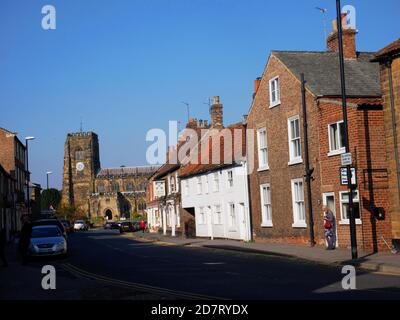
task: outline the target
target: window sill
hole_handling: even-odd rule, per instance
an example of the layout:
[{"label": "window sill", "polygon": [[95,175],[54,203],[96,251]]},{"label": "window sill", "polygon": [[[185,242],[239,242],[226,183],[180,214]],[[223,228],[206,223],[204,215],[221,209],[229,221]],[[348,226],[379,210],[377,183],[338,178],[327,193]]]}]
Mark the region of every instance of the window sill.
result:
[{"label": "window sill", "polygon": [[262,172],[269,171],[270,170],[269,166],[265,166],[267,167],[262,167],[257,170],[258,172]]},{"label": "window sill", "polygon": [[[339,220],[339,225],[350,225],[350,221],[348,220],[341,220],[340,222]],[[356,219],[356,225],[362,225],[362,221],[360,219]]]},{"label": "window sill", "polygon": [[295,160],[291,160],[288,164],[288,166],[292,166],[296,165],[301,164],[303,163],[303,159],[293,159]]},{"label": "window sill", "polygon": [[307,228],[307,224],[306,223],[298,222],[296,224],[295,222],[292,226],[292,228]]},{"label": "window sill", "polygon": [[272,228],[273,227],[273,223],[271,222],[268,222],[261,224],[261,227],[264,228]]},{"label": "window sill", "polygon": [[269,110],[270,109],[280,106],[278,105],[281,105],[281,101],[277,101],[279,102],[274,103],[269,106]]},{"label": "window sill", "polygon": [[344,154],[345,153],[347,152],[344,150],[334,150],[336,151],[331,151],[328,153],[328,157],[332,157]]}]

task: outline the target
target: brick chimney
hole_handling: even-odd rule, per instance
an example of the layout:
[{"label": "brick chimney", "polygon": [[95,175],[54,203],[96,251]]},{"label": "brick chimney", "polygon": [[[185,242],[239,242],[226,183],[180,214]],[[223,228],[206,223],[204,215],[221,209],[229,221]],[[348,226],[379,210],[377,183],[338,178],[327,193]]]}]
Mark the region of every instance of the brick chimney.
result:
[{"label": "brick chimney", "polygon": [[223,127],[223,106],[220,102],[219,96],[214,96],[213,103],[210,108],[211,122],[211,128],[222,129]]},{"label": "brick chimney", "polygon": [[[344,59],[357,59],[356,42],[356,37],[357,31],[347,24],[346,14],[342,14],[342,19],[343,39]],[[336,19],[332,21],[333,27],[333,31],[328,37],[327,41],[327,45],[328,51],[335,52],[339,52],[338,33],[338,28]]]},{"label": "brick chimney", "polygon": [[257,93],[261,83],[261,77],[259,77],[255,79],[254,82],[254,88],[253,99],[254,99]]}]

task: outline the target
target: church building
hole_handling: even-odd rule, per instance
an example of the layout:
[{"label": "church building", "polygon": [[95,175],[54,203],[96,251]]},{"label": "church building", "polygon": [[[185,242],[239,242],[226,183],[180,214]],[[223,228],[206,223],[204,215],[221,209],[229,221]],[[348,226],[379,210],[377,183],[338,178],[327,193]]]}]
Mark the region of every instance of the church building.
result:
[{"label": "church building", "polygon": [[102,217],[108,220],[118,220],[122,218],[129,218],[134,214],[144,214],[146,209],[146,191],[147,179],[159,168],[155,166],[122,167],[116,168],[101,168],[100,162],[99,143],[98,134],[91,132],[81,132],[77,133],[68,133],[64,149],[64,163],[63,180],[62,201],[63,205],[72,205],[84,213],[90,218],[97,218]]}]

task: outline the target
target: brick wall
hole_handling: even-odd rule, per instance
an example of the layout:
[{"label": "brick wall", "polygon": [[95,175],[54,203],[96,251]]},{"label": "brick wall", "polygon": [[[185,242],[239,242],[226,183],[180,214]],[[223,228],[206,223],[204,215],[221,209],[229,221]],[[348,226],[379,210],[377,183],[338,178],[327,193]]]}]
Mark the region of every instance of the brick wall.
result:
[{"label": "brick wall", "polygon": [[[257,134],[255,134],[255,149],[254,153],[255,169],[250,176],[251,211],[253,222],[253,230],[256,241],[308,243],[309,239],[309,225],[306,186],[304,181],[305,203],[307,228],[292,228],[293,220],[291,180],[301,178],[305,175],[304,163],[289,166],[288,118],[300,114],[302,152],[304,161],[304,141],[301,102],[301,84],[282,63],[272,55],[248,116],[248,129],[266,128],[269,154],[269,171],[258,172],[258,159]],[[349,99],[348,119],[350,144],[357,167],[358,188],[360,201],[361,224],[357,226],[357,235],[359,247],[369,251],[386,249],[381,237],[390,242],[390,214],[388,214],[388,185],[386,155],[382,150],[382,142],[385,136],[384,127],[384,118],[380,99]],[[324,234],[322,217],[324,194],[334,193],[337,222],[338,243],[342,247],[350,247],[350,237],[349,224],[342,224],[340,210],[340,192],[346,192],[347,188],[340,185],[340,175],[341,155],[328,156],[329,150],[328,125],[343,120],[341,103],[341,99],[315,99],[311,93],[307,92],[307,111],[309,126],[309,150],[311,166],[315,169],[312,185],[312,202],[314,217],[315,240],[320,244],[324,244]],[[271,189],[272,213],[273,227],[261,227],[261,208],[260,185],[270,183]],[[279,75],[280,83],[281,105],[269,109],[269,80]],[[382,208],[386,213],[385,219],[381,221],[375,220],[375,208]]]},{"label": "brick wall", "polygon": [[[301,84],[287,69],[279,60],[272,55],[256,95],[250,112],[248,116],[248,129],[266,128],[269,152],[269,171],[258,172],[257,135],[255,131],[255,150],[254,154],[255,170],[250,176],[251,210],[254,236],[257,241],[274,241],[307,243],[309,239],[309,228],[292,228],[294,222],[292,205],[291,180],[301,178],[305,175],[304,163],[289,167],[288,119],[293,116],[299,115],[301,136],[303,138],[301,94]],[[317,111],[313,96],[307,91],[307,108],[309,124],[310,158],[311,166],[315,168],[314,176],[317,182],[312,182],[312,199],[314,212],[315,230],[315,236],[318,243],[323,243],[323,234],[321,214],[322,208],[317,199],[320,193],[318,181],[319,181],[318,148],[318,132]],[[261,208],[260,185],[268,182],[271,186],[273,228],[268,228],[261,227]],[[270,109],[269,92],[269,79],[279,75],[280,79],[281,105]],[[304,181],[307,222],[308,216],[306,186]],[[302,138],[302,153],[304,161],[304,143]]]},{"label": "brick wall", "polygon": [[[388,163],[389,185],[389,209],[388,211],[392,218],[392,235],[394,239],[400,239],[400,203],[398,186],[397,181],[397,170],[395,158],[392,121],[392,117],[389,87],[389,79],[388,74],[389,70],[383,63],[381,66],[381,80],[384,104],[385,129],[386,143],[386,152]],[[399,151],[400,151],[400,132],[399,128],[400,118],[400,58],[396,58],[392,64],[392,70],[395,112],[396,116],[397,132],[397,139]]]},{"label": "brick wall", "polygon": [[[350,149],[357,172],[357,179],[360,203],[361,224],[357,225],[357,238],[359,247],[368,251],[374,251],[387,249],[381,238],[383,235],[386,240],[390,242],[390,216],[388,212],[388,185],[386,156],[382,149],[382,141],[384,141],[384,121],[382,108],[378,105],[376,100],[356,100],[348,99],[348,118]],[[340,185],[339,170],[341,163],[341,155],[329,156],[329,144],[328,125],[343,120],[340,99],[321,99],[319,104],[320,144],[321,186],[322,193],[334,192],[335,196],[338,240],[340,247],[350,247],[350,232],[348,224],[343,224],[341,217],[340,192],[346,192],[348,187]],[[375,217],[375,211],[378,207],[385,210],[386,214],[385,220],[379,222]],[[372,103],[372,105],[362,107],[363,103]]]}]

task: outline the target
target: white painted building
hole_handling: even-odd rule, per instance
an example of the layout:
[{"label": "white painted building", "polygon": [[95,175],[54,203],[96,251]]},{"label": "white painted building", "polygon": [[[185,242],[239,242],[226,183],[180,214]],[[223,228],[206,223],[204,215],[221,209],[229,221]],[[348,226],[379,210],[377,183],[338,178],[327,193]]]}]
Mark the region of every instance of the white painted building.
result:
[{"label": "white painted building", "polygon": [[196,230],[196,236],[201,237],[233,239],[251,241],[251,232],[249,208],[248,193],[247,166],[245,161],[241,163],[219,168],[210,169],[206,172],[197,171],[181,176],[181,188],[182,208],[185,210],[194,210],[195,214]]}]

